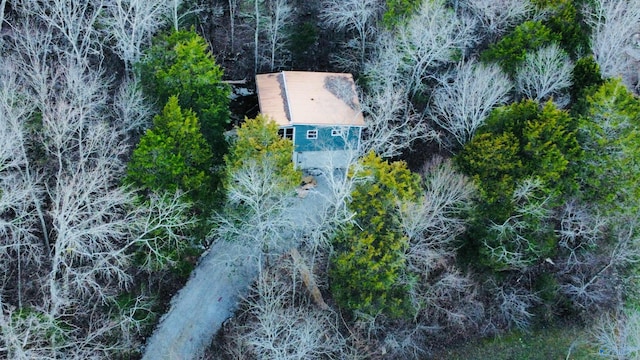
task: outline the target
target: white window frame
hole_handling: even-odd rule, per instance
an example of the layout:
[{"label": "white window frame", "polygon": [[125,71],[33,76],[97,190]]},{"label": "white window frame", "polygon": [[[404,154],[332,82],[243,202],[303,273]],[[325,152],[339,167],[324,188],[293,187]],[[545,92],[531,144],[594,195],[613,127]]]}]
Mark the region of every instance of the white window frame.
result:
[{"label": "white window frame", "polygon": [[314,140],[318,138],[318,130],[316,129],[312,130],[307,130],[306,134],[306,138],[310,140]]},{"label": "white window frame", "polygon": [[335,137],[339,137],[343,136],[344,130],[343,128],[333,128],[331,131],[331,136]]},{"label": "white window frame", "polygon": [[279,131],[282,131],[281,137],[285,139],[288,139],[293,141],[295,132],[293,127],[282,127],[284,128],[280,128]]}]

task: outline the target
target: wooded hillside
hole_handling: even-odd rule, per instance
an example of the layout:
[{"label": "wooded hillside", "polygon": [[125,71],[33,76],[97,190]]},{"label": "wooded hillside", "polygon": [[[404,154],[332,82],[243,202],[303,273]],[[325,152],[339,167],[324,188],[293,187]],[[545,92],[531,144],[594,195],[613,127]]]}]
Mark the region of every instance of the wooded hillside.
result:
[{"label": "wooded hillside", "polygon": [[[442,351],[476,339],[555,326],[577,326],[590,336],[584,351],[618,359],[640,357],[638,295],[640,162],[640,0],[73,0],[0,0],[0,357],[11,359],[98,359],[139,358],[145,342],[176,291],[183,285],[203,252],[215,241],[237,241],[260,249],[261,272],[234,318],[229,320],[209,349],[209,358],[249,359],[334,358],[374,359],[441,358]],[[347,72],[354,74],[366,123],[360,148],[349,150],[349,167],[336,171],[331,165],[315,171],[325,204],[308,223],[297,223],[287,216],[303,174],[288,161],[294,144],[279,137],[276,124],[259,114],[253,91],[255,74],[282,70]]]}]

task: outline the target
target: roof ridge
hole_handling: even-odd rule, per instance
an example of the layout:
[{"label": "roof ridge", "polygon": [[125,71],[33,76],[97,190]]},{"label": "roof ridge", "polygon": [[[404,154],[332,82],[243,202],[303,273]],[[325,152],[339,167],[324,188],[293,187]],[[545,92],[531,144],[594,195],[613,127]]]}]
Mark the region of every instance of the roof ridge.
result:
[{"label": "roof ridge", "polygon": [[285,75],[285,71],[281,71],[282,80],[284,89],[285,106],[285,110],[287,118],[288,119],[290,124],[293,123],[291,108],[291,106],[289,100],[289,96],[287,84]]}]

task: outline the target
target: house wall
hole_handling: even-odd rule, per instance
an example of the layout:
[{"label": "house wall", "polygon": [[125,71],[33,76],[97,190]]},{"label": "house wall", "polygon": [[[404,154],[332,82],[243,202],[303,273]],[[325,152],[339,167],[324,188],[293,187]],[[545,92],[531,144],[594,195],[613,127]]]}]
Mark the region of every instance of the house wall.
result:
[{"label": "house wall", "polygon": [[324,169],[328,167],[335,169],[346,169],[350,162],[354,160],[353,155],[350,151],[342,150],[336,150],[332,151],[316,151],[294,152],[293,156],[293,160],[296,168],[301,169]]},{"label": "house wall", "polygon": [[[361,127],[335,126],[322,126],[300,125],[294,125],[295,133],[294,137],[295,145],[295,152],[320,151],[329,151],[344,150],[348,148],[357,148],[359,145]],[[317,130],[318,135],[317,139],[307,139],[307,132],[310,130]],[[343,136],[332,136],[332,130],[342,130]]]}]

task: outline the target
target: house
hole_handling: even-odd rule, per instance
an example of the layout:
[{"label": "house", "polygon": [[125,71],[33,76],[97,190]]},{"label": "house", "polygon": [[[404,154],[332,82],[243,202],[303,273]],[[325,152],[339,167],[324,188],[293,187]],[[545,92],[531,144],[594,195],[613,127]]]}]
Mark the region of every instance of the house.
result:
[{"label": "house", "polygon": [[279,73],[261,74],[256,76],[256,85],[260,111],[274,120],[279,125],[281,136],[291,139],[294,144],[293,160],[296,167],[303,169],[320,168],[331,166],[335,168],[343,168],[347,166],[350,150],[357,149],[360,145],[362,129],[365,125],[352,74],[293,71],[284,71]]}]

